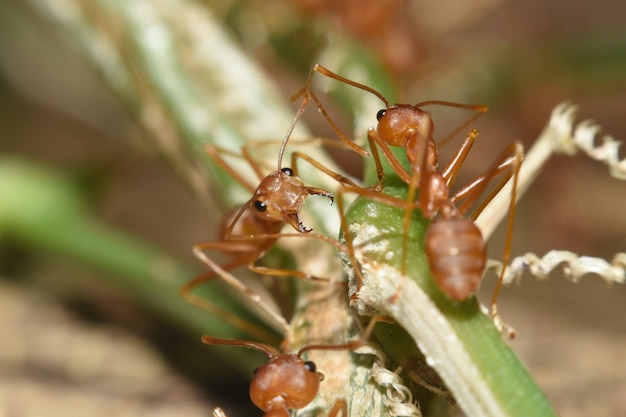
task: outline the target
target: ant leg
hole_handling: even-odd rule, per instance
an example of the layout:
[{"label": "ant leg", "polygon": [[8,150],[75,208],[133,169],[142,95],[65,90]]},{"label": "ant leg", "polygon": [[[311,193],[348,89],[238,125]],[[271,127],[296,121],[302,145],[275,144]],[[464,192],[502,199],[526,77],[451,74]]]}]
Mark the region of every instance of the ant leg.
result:
[{"label": "ant leg", "polygon": [[389,107],[389,103],[382,94],[372,88],[360,83],[345,78],[331,71],[319,64],[316,64],[311,70],[307,79],[305,86],[295,94],[292,96],[291,101],[295,100],[310,91],[310,88],[315,71],[330,78],[371,93],[377,96],[384,103],[386,107]]},{"label": "ant leg", "polygon": [[[356,281],[356,290],[350,295],[350,299],[353,301],[357,298],[363,283],[363,277],[361,273],[359,263],[357,259],[353,241],[346,219],[343,198],[343,194],[348,191],[354,191],[346,186],[342,186],[337,191],[336,195],[337,205],[340,217],[340,224],[341,232],[345,241],[345,245],[347,250],[347,254],[349,258]],[[361,190],[360,187],[355,190]]]},{"label": "ant leg", "polygon": [[291,97],[291,101],[294,101],[301,97],[303,97],[299,112],[296,117],[298,120],[310,99],[313,99],[319,111],[327,121],[337,136],[351,149],[362,156],[368,156],[369,154],[366,150],[356,144],[346,135],[339,128],[327,111],[322,103],[310,89],[314,72],[317,71],[317,64],[310,72],[304,87],[301,89]]},{"label": "ant leg", "polygon": [[[393,170],[403,182],[408,184],[411,180],[411,175],[405,168],[386,142],[382,140],[375,129],[371,128],[368,131],[368,140],[372,149],[377,145],[380,149]],[[383,170],[382,165],[380,162],[380,158],[378,158],[377,168],[382,174]]]},{"label": "ant leg", "polygon": [[[181,296],[191,303],[209,312],[223,316],[220,312],[216,313],[217,307],[205,300],[190,293],[194,288],[219,276],[232,286],[247,296],[264,311],[277,321],[284,328],[282,324],[285,320],[261,301],[259,296],[233,276],[225,272],[247,263],[248,269],[256,273],[274,276],[287,276],[319,282],[330,283],[344,287],[346,283],[323,277],[319,277],[297,270],[291,270],[272,268],[257,265],[253,263],[265,254],[266,246],[258,246],[254,241],[265,242],[274,242],[280,238],[310,238],[317,239],[332,245],[342,252],[347,252],[346,248],[334,239],[324,235],[316,234],[261,234],[249,236],[230,236],[228,240],[216,242],[207,242],[199,244],[194,247],[194,254],[210,267],[211,271],[197,277],[183,286],[180,290]],[[228,253],[240,252],[241,254],[227,263],[218,266],[205,254],[203,250],[216,250]],[[254,258],[254,262],[249,261]]]},{"label": "ant leg", "polygon": [[[285,276],[289,276],[300,279],[310,280],[310,281],[327,283],[346,287],[346,283],[329,278],[316,276],[310,274],[299,270],[293,270],[274,268],[257,265],[253,262],[248,264],[248,269],[254,272],[261,274],[280,277]],[[269,240],[275,241],[284,238],[301,238],[316,239],[329,244],[335,247],[341,252],[347,253],[347,248],[336,240],[325,235],[314,233],[301,234],[289,233],[277,233],[275,234],[262,234],[246,237],[246,239],[258,240],[262,241]]]},{"label": "ant leg", "polygon": [[297,160],[301,159],[306,161],[314,167],[319,170],[326,174],[341,184],[346,185],[350,185],[356,187],[360,186],[349,178],[329,169],[322,164],[315,160],[309,156],[299,151],[296,151],[291,154],[291,167],[293,170],[295,175],[299,176],[297,165]]},{"label": "ant leg", "polygon": [[505,148],[488,169],[480,176],[454,194],[450,199],[454,202],[464,201],[459,208],[460,213],[465,213],[478,199],[485,189],[489,182],[498,176],[504,174],[500,181],[470,217],[475,220],[486,206],[504,186],[520,167],[523,159],[523,150],[522,145],[518,142],[514,142]]},{"label": "ant leg", "polygon": [[[179,288],[179,294],[184,298],[191,294],[194,288],[198,287],[198,286],[210,281],[216,277],[217,273],[214,271],[209,271],[198,276],[189,281]],[[248,260],[249,256],[249,252],[244,252],[241,257],[234,259],[227,263],[219,266],[224,270],[231,270],[237,267],[245,264]]]},{"label": "ant leg", "polygon": [[[382,191],[384,187],[384,184],[386,176],[385,176],[380,156],[376,142],[374,138],[377,134],[373,128],[369,128],[367,134],[369,146],[374,160],[376,173],[377,173],[378,184],[372,188],[376,191]],[[387,159],[389,157],[386,155]]]},{"label": "ant leg", "polygon": [[311,86],[313,77],[316,72],[320,74],[343,83],[363,90],[372,93],[382,101],[388,109],[390,104],[382,94],[372,88],[354,81],[350,80],[339,75],[318,64],[310,70],[305,86],[291,97],[292,102],[303,96],[304,99],[311,98],[316,102],[318,109],[326,119],[333,130],[337,135],[346,145],[359,154],[363,156],[370,155],[365,149],[357,145],[346,136],[338,127],[332,119],[321,102],[311,90]]},{"label": "ant leg", "polygon": [[[303,159],[313,166],[326,174],[338,182],[342,185],[349,185],[353,187],[363,187],[347,177],[329,169],[322,164],[316,161],[308,155],[298,151],[294,151],[291,155],[291,167],[294,171],[295,175],[299,177],[297,159]],[[368,140],[371,152],[374,159],[378,180],[378,184],[374,188],[378,191],[382,190],[384,175],[382,165],[376,144],[373,138],[368,133]],[[319,143],[322,145],[337,148],[343,150],[347,149],[343,143],[335,140],[322,138],[316,138],[309,141]]]},{"label": "ant leg", "polygon": [[[261,140],[252,142],[248,142],[241,146],[242,150],[241,154],[236,154],[229,152],[233,156],[246,159],[252,165],[260,165],[252,156],[252,150],[272,146],[278,146],[284,144],[284,139],[279,140],[275,139]],[[289,145],[301,148],[304,146],[319,145],[345,150],[347,149],[344,143],[335,139],[317,138],[308,138],[306,139],[289,139]],[[299,158],[306,159],[312,164],[332,177],[335,175],[346,178],[328,169],[318,162],[315,165],[311,156],[305,154],[301,151],[293,151],[291,154],[291,163],[290,168],[292,168],[296,176],[300,177],[295,159]],[[270,171],[274,168],[264,167],[266,171]],[[294,156],[295,153],[299,156]],[[228,171],[232,173],[233,170]],[[350,181],[348,178],[346,181]]]},{"label": "ant leg", "polygon": [[[510,167],[513,161],[511,154],[513,151],[511,145],[501,153],[501,154],[485,173],[464,187],[448,199],[452,204],[465,199],[464,204],[456,209],[463,215],[474,203],[480,196],[484,190],[488,182],[502,173],[506,172],[505,176],[497,186],[492,191],[479,208],[472,216],[473,220],[506,183],[510,177]],[[478,134],[477,130],[472,129],[468,135],[458,148],[448,165],[442,171],[441,175],[449,188],[454,184],[461,167],[473,145]]]},{"label": "ant leg", "polygon": [[[511,198],[508,212],[507,225],[507,230],[505,242],[505,246],[502,260],[503,266],[497,282],[496,287],[492,296],[491,303],[492,315],[497,325],[504,328],[504,325],[499,317],[496,304],[500,289],[502,285],[507,266],[509,262],[510,258],[512,238],[514,223],[515,211],[517,196],[518,179],[522,161],[523,159],[523,151],[521,143],[517,142],[515,149],[516,149],[513,178],[513,183],[511,191]],[[509,338],[515,338],[515,331],[506,325]]]},{"label": "ant leg", "polygon": [[457,149],[450,162],[441,172],[442,177],[446,180],[446,184],[450,187],[453,185],[459,172],[461,167],[473,145],[478,134],[477,129],[472,129],[470,132]]},{"label": "ant leg", "polygon": [[338,399],[331,410],[328,415],[328,417],[336,417],[340,414],[343,417],[348,417],[348,415],[347,402],[343,399]]},{"label": "ant leg", "polygon": [[[312,350],[354,350],[364,345],[369,338],[376,324],[381,321],[393,324],[394,320],[385,316],[380,315],[372,318],[363,332],[360,338],[346,343],[334,345],[316,344],[307,345],[299,350],[296,355],[301,358],[304,352]],[[347,403],[343,398],[336,401],[328,415],[330,417],[336,417],[340,412],[343,417],[347,417]]]},{"label": "ant leg", "polygon": [[211,259],[203,250],[211,249],[223,252],[234,251],[240,251],[247,252],[250,257],[255,256],[259,257],[264,253],[260,251],[255,254],[250,252],[250,247],[243,242],[235,240],[227,240],[229,241],[207,242],[198,244],[193,247],[193,252],[201,261],[207,265],[216,276],[218,276],[228,284],[246,296],[277,323],[284,331],[286,339],[290,339],[292,335],[292,330],[285,318],[275,311],[267,304],[263,301],[261,297]]},{"label": "ant leg", "polygon": [[235,346],[239,346],[247,348],[254,349],[263,353],[270,359],[281,355],[281,352],[273,346],[266,344],[253,341],[232,339],[225,339],[204,335],[200,338],[202,342],[208,345],[218,345]]},{"label": "ant leg", "polygon": [[364,345],[369,338],[376,324],[380,322],[393,323],[395,322],[393,318],[381,315],[378,315],[371,318],[360,338],[346,343],[333,345],[323,344],[311,344],[303,347],[297,352],[297,356],[301,356],[305,352],[311,350],[354,350]]},{"label": "ant leg", "polygon": [[310,91],[310,89],[315,72],[316,72],[319,65],[316,64],[310,71],[307,77],[305,84],[299,91],[292,95],[290,99],[292,102],[303,96],[308,92]]},{"label": "ant leg", "polygon": [[[391,105],[382,94],[372,88],[360,83],[350,80],[339,75],[316,63],[309,73],[304,87],[291,97],[292,101],[297,99],[303,96],[312,98],[316,103],[320,112],[323,114],[335,132],[345,144],[358,153],[363,156],[370,154],[362,148],[354,144],[336,125],[320,101],[311,90],[311,86],[313,77],[316,72],[320,74],[343,83],[363,90],[369,92],[379,98],[387,108]],[[368,139],[372,153],[375,153],[375,160],[377,172],[379,179],[379,188],[382,188],[383,178],[382,172],[383,172],[378,153],[373,144],[378,143],[382,151],[394,170],[405,182],[409,182],[409,175],[387,145],[378,136],[374,129],[368,130]]]},{"label": "ant leg", "polygon": [[[181,297],[191,304],[204,310],[217,317],[221,318],[235,327],[247,333],[266,340],[271,340],[274,336],[262,328],[251,324],[235,315],[192,293],[194,288],[215,278],[219,275],[214,271],[203,274],[186,283],[178,290]],[[243,264],[247,261],[249,254],[244,252],[243,256],[236,258],[221,266],[222,269],[229,270]]]},{"label": "ant leg", "polygon": [[438,146],[441,147],[447,143],[460,132],[488,111],[488,106],[484,105],[475,105],[437,100],[430,100],[418,103],[414,107],[420,108],[429,105],[437,105],[449,107],[473,110],[478,113],[469,118],[442,139],[438,141]]},{"label": "ant leg", "polygon": [[278,277],[287,277],[287,276],[299,279],[302,279],[319,283],[324,283],[337,285],[342,286],[346,286],[346,283],[334,280],[334,279],[312,275],[298,270],[292,270],[273,268],[256,265],[253,264],[248,266],[249,269],[254,272],[263,275],[268,275]]},{"label": "ant leg", "polygon": [[[277,160],[278,162],[277,170],[280,171],[283,157],[287,144],[290,140],[292,133],[305,110],[310,97],[306,96],[303,100],[283,139],[281,140],[269,140],[248,142],[241,147],[241,154],[237,154],[231,151],[213,146],[207,146],[207,151],[212,158],[235,178],[247,187],[250,191],[254,192],[256,187],[250,185],[247,181],[242,178],[240,173],[234,170],[219,154],[225,154],[246,160],[251,167],[255,172],[259,180],[262,180],[265,176],[264,172],[268,170],[261,166],[250,153],[251,148],[256,148],[280,143],[280,147]],[[345,141],[356,147],[346,136]],[[326,115],[329,119],[331,117]]]},{"label": "ant leg", "polygon": [[362,156],[368,156],[369,154],[366,150],[352,141],[337,125],[332,118],[328,113],[326,109],[322,103],[312,91],[309,90],[304,93],[304,98],[303,98],[305,105],[310,98],[315,102],[319,112],[321,113],[337,136],[351,149],[357,153]]},{"label": "ant leg", "polygon": [[515,336],[514,330],[505,325],[498,314],[496,303],[510,257],[515,214],[515,207],[517,196],[517,188],[519,173],[523,159],[523,149],[521,143],[515,141],[504,150],[484,174],[462,189],[451,198],[455,201],[464,200],[459,210],[463,213],[476,201],[488,183],[500,174],[505,173],[505,175],[472,215],[472,219],[476,219],[483,209],[512,177],[512,186],[507,218],[507,228],[504,251],[502,260],[503,264],[491,301],[491,313],[495,323],[501,329],[505,329],[510,339]]},{"label": "ant leg", "polygon": [[234,327],[250,335],[263,340],[271,340],[275,338],[274,334],[271,333],[258,326],[256,326],[225,310],[220,308],[206,300],[193,294],[180,295],[189,303],[206,311],[214,316],[219,318],[230,324]]},{"label": "ant leg", "polygon": [[244,154],[240,154],[221,148],[211,145],[207,145],[205,149],[209,156],[222,168],[230,175],[253,194],[257,186],[252,184],[246,179],[225,160],[221,155],[226,155],[246,160],[257,176],[259,181],[264,178],[264,175],[261,168],[257,162]]},{"label": "ant leg", "polygon": [[358,194],[365,190],[360,187],[354,188],[346,186],[341,186],[336,193],[337,205],[340,216],[340,222],[341,232],[345,241],[347,252],[352,268],[355,280],[356,280],[356,289],[350,296],[351,301],[353,301],[357,298],[363,283],[363,278],[357,258],[354,245],[353,239],[346,220],[344,207],[343,194],[346,192],[354,192]]}]

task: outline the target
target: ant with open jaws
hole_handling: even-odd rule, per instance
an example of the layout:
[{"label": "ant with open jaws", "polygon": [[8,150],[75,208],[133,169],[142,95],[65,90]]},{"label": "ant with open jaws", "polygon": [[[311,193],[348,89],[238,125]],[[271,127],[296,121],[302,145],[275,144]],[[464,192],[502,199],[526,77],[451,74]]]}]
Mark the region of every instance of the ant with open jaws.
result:
[{"label": "ant with open jaws", "polygon": [[[329,243],[345,253],[346,248],[334,239],[321,234],[311,233],[312,229],[304,225],[300,218],[299,213],[308,195],[320,195],[329,199],[333,204],[334,198],[332,193],[324,189],[306,186],[297,175],[297,159],[303,159],[333,178],[341,184],[358,187],[353,181],[327,168],[308,155],[294,151],[291,156],[293,169],[282,166],[282,160],[292,132],[305,109],[307,103],[303,101],[281,144],[278,159],[278,169],[263,177],[263,168],[251,156],[249,148],[244,146],[240,156],[246,160],[260,180],[260,184],[256,188],[231,166],[220,154],[236,155],[231,152],[211,146],[206,149],[214,161],[251,192],[254,195],[227,220],[227,227],[222,227],[221,240],[199,243],[193,246],[193,253],[211,269],[180,287],[180,295],[191,303],[227,319],[232,324],[250,333],[261,336],[260,332],[244,324],[242,320],[233,320],[209,302],[193,294],[192,290],[196,287],[218,277],[245,295],[276,322],[284,331],[286,341],[291,338],[290,327],[284,317],[271,308],[260,296],[228,271],[245,264],[249,270],[256,273],[273,276],[289,276],[319,282],[327,282],[344,286],[345,282],[340,282],[323,277],[318,277],[299,270],[290,270],[257,265],[257,261],[282,238],[304,237],[317,239]],[[230,260],[220,265],[205,253],[212,250],[231,256]],[[286,223],[299,233],[286,233],[280,232]],[[326,143],[334,147],[342,142]]]},{"label": "ant with open jaws", "polygon": [[[380,321],[391,321],[387,317],[377,316],[370,320],[360,339],[341,344],[311,344],[301,348],[295,353],[284,353],[270,345],[250,341],[215,338],[206,335],[202,336],[202,342],[209,345],[225,345],[238,346],[255,349],[266,354],[270,358],[268,362],[255,370],[250,387],[250,398],[255,405],[265,412],[264,417],[290,417],[289,410],[303,408],[313,401],[317,394],[324,375],[317,370],[314,362],[304,360],[302,357],[305,352],[313,350],[354,350],[362,346],[368,339],[376,323]],[[339,399],[335,403],[327,417],[348,416],[347,402],[343,399]],[[221,409],[217,414],[225,415]]]},{"label": "ant with open jaws", "polygon": [[[469,105],[437,100],[425,101],[414,105],[406,104],[391,104],[381,93],[370,87],[345,78],[318,64],[311,69],[305,86],[292,97],[311,97],[340,139],[346,143],[351,141],[337,127],[310,88],[314,74],[319,73],[330,78],[373,94],[383,102],[386,107],[377,113],[377,127],[368,129],[368,142],[374,158],[381,191],[384,191],[385,177],[378,152],[380,150],[397,176],[408,186],[408,194],[405,202],[375,190],[346,186],[340,192],[354,192],[366,198],[405,209],[403,229],[408,232],[413,210],[419,209],[426,219],[433,221],[426,234],[426,254],[431,272],[439,289],[450,299],[460,301],[470,298],[476,291],[481,281],[486,265],[486,242],[474,221],[483,209],[513,176],[513,184],[508,212],[507,234],[503,258],[505,266],[509,260],[514,217],[518,175],[523,158],[522,143],[516,142],[506,147],[487,170],[481,175],[452,195],[450,190],[478,134],[473,128],[457,149],[448,165],[440,171],[438,160],[438,146],[433,137],[434,125],[431,114],[421,108],[428,105],[437,105],[474,110],[478,113],[469,119],[442,141],[446,141],[487,111],[487,106]],[[486,189],[489,183],[497,177],[501,179],[470,217],[464,216]],[[491,301],[492,315],[497,325],[502,326],[497,311],[496,302],[505,271],[502,269]],[[343,231],[353,265],[357,265],[351,238],[344,223]],[[391,147],[403,147],[410,169],[406,169],[398,157],[392,152]],[[405,271],[408,236],[405,232],[402,255],[402,273]],[[357,295],[362,282],[359,269],[355,268],[357,280]]]}]

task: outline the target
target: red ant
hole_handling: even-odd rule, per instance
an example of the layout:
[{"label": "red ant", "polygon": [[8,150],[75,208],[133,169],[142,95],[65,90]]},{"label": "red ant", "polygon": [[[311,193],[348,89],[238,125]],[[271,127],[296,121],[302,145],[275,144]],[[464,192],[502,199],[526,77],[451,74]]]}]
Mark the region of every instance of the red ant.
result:
[{"label": "red ant", "polygon": [[[353,181],[328,169],[309,156],[298,152],[292,152],[292,165],[294,169],[282,167],[282,160],[287,143],[296,124],[304,111],[307,103],[303,101],[281,145],[278,158],[278,169],[264,177],[261,166],[251,157],[249,149],[244,146],[242,154],[260,180],[260,184],[256,188],[245,179],[222,158],[219,154],[234,154],[225,150],[210,146],[207,151],[214,161],[253,193],[252,197],[239,209],[229,221],[228,226],[222,229],[221,240],[196,244],[193,248],[194,254],[212,270],[199,276],[180,287],[180,295],[190,302],[210,312],[221,316],[246,331],[263,337],[267,337],[235,317],[229,316],[205,300],[190,293],[194,288],[218,276],[248,297],[283,328],[287,339],[290,338],[290,328],[286,320],[263,301],[261,297],[228,272],[237,266],[247,265],[248,269],[256,273],[277,276],[288,276],[317,281],[332,281],[327,278],[313,276],[302,271],[273,268],[255,264],[280,238],[305,236],[327,242],[342,250],[347,250],[335,240],[324,235],[311,233],[312,229],[304,225],[300,218],[299,213],[308,195],[319,195],[329,198],[332,204],[334,198],[332,193],[320,188],[306,186],[298,177],[296,163],[298,158],[305,160],[343,184],[358,186]],[[204,252],[208,250],[213,250],[232,255],[232,259],[220,266]],[[280,233],[285,224],[291,225],[298,233]]]},{"label": "red ant", "polygon": [[[369,337],[374,326],[379,321],[390,321],[380,315],[371,319],[360,339],[347,343],[334,345],[312,344],[299,349],[296,353],[282,353],[274,347],[269,345],[250,341],[215,338],[206,335],[202,336],[202,342],[211,345],[229,345],[240,346],[255,349],[268,355],[269,361],[255,370],[250,387],[250,398],[255,405],[265,412],[264,417],[289,417],[289,409],[299,409],[303,408],[313,401],[319,390],[320,384],[324,377],[322,373],[317,371],[315,363],[303,360],[302,355],[306,352],[312,350],[353,350],[362,346]],[[343,417],[347,417],[347,404],[344,398],[336,401],[327,417],[336,417],[340,412]]]},{"label": "red ant", "polygon": [[[420,209],[426,219],[433,220],[426,235],[426,254],[435,282],[443,293],[450,298],[457,301],[465,300],[475,293],[482,279],[486,264],[486,243],[474,221],[488,202],[496,195],[513,175],[513,185],[508,217],[507,235],[503,259],[505,266],[509,258],[515,206],[517,178],[523,156],[523,146],[518,142],[509,145],[483,174],[451,196],[450,191],[462,165],[478,134],[476,130],[472,130],[458,148],[450,162],[443,170],[439,170],[437,145],[433,138],[434,124],[429,113],[421,108],[427,105],[437,105],[475,110],[478,114],[471,118],[449,136],[454,135],[488,110],[483,105],[470,105],[434,100],[422,102],[415,105],[405,104],[391,105],[383,95],[374,89],[336,74],[317,64],[311,70],[304,88],[292,97],[310,96],[343,142],[351,142],[337,127],[310,88],[315,72],[374,94],[386,105],[377,114],[378,126],[368,130],[368,141],[375,160],[380,186],[384,185],[384,175],[376,146],[380,148],[396,175],[408,185],[408,196],[405,202],[373,190],[345,187],[348,191],[353,191],[367,198],[391,204],[406,209],[403,226],[404,230],[408,230],[413,209]],[[463,217],[484,191],[490,181],[501,174],[502,178],[470,218]],[[391,147],[404,147],[410,170],[405,169],[400,160],[393,154]],[[497,317],[496,301],[505,270],[500,275],[491,303],[494,317]],[[356,265],[350,234],[344,231],[352,262]],[[402,268],[405,269],[408,232],[403,243]],[[358,284],[357,293],[362,280],[356,267]]]}]

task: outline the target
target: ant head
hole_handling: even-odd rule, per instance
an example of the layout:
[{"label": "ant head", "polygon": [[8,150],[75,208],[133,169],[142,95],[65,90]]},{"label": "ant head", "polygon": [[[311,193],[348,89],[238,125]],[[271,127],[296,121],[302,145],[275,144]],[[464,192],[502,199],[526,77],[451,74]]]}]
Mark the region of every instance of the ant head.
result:
[{"label": "ant head", "polygon": [[257,215],[262,220],[278,222],[283,221],[289,223],[293,228],[302,233],[310,232],[312,229],[304,226],[299,216],[299,212],[307,195],[316,194],[325,196],[333,200],[332,194],[324,190],[311,187],[306,187],[302,181],[295,175],[292,169],[288,168],[283,168],[279,171],[273,172],[263,179],[258,187],[252,200],[252,204]]},{"label": "ant head", "polygon": [[268,356],[269,361],[255,370],[250,387],[250,396],[253,403],[266,412],[265,417],[289,417],[289,409],[301,409],[310,403],[318,393],[320,382],[324,375],[317,371],[314,363],[301,358],[302,353],[307,350],[318,349],[331,349],[352,347],[351,345],[325,346],[310,345],[302,349],[297,354],[284,354],[272,346],[251,341],[223,339],[211,337],[206,335],[201,338],[204,343],[211,345],[223,345],[240,346],[254,349],[262,352]]},{"label": "ant head", "polygon": [[429,113],[415,106],[406,104],[397,104],[381,110],[377,113],[377,118],[378,122],[377,129],[379,135],[384,142],[391,146],[395,146],[406,147],[409,139],[417,140],[429,138],[432,134],[434,127]]},{"label": "ant head", "polygon": [[284,354],[270,358],[270,361],[256,370],[250,386],[250,397],[256,406],[267,412],[266,416],[282,416],[281,412],[290,409],[300,409],[309,404],[316,397],[323,375],[317,371],[314,362],[305,361],[295,354]]}]

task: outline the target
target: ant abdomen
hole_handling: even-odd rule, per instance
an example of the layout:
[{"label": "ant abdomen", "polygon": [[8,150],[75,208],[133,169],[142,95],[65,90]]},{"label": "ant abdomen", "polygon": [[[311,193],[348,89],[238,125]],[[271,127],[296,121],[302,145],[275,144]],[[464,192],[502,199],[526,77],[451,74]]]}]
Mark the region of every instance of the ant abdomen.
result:
[{"label": "ant abdomen", "polygon": [[470,297],[477,289],[482,279],[486,263],[486,244],[479,229],[471,219],[462,217],[447,219],[438,219],[431,224],[426,235],[426,245],[425,249],[430,269],[437,286],[445,295],[454,300],[461,301]]}]

